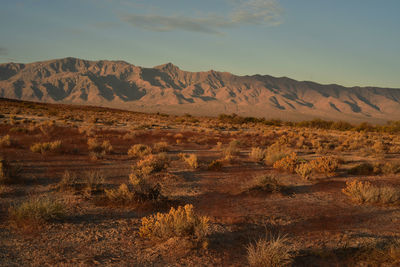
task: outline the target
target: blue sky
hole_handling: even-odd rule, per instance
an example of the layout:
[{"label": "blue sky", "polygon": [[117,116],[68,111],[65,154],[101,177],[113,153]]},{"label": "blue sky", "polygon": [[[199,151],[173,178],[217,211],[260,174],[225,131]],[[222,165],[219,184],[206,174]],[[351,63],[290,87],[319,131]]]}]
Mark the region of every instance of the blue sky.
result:
[{"label": "blue sky", "polygon": [[105,59],[126,61],[136,65],[150,67],[171,61],[182,69],[191,71],[220,70],[240,75],[267,74],[280,77],[285,76],[300,80],[310,80],[326,84],[336,83],[348,86],[378,86],[400,88],[400,0],[338,0],[332,1],[322,0],[161,0],[0,0],[0,62],[31,62],[71,56],[91,60]]}]

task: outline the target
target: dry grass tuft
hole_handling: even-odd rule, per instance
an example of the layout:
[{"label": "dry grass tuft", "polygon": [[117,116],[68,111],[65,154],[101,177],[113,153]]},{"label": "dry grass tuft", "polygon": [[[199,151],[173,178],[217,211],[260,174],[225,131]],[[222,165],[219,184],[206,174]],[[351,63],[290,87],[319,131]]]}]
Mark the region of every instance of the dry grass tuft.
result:
[{"label": "dry grass tuft", "polygon": [[284,266],[290,266],[293,260],[288,244],[288,238],[284,236],[279,236],[279,235],[275,237],[269,236],[260,239],[254,244],[248,245],[247,250],[247,256],[248,262],[250,266],[259,267],[268,267],[275,266],[273,267]]},{"label": "dry grass tuft", "polygon": [[9,210],[9,216],[10,220],[15,226],[19,227],[30,226],[30,224],[39,224],[43,222],[62,219],[65,216],[66,212],[64,204],[49,198],[39,198],[35,197],[27,200],[19,204],[11,206]]},{"label": "dry grass tuft", "polygon": [[289,154],[290,154],[290,150],[284,145],[282,145],[278,143],[274,143],[274,144],[270,146],[265,150],[265,154],[264,159],[266,165],[272,165],[277,161],[285,157]]},{"label": "dry grass tuft", "polygon": [[198,159],[196,154],[186,154],[180,153],[179,156],[182,160],[186,162],[190,167],[194,169],[198,168]]},{"label": "dry grass tuft", "polygon": [[51,151],[52,152],[59,152],[62,146],[62,142],[59,140],[57,141],[49,142],[37,143],[33,144],[30,148],[31,151],[35,153],[39,153],[44,154],[47,152]]},{"label": "dry grass tuft", "polygon": [[109,140],[106,140],[102,142],[95,138],[88,138],[88,140],[87,142],[89,151],[103,155],[111,153],[113,150],[113,148]]},{"label": "dry grass tuft", "polygon": [[245,183],[242,187],[243,191],[246,192],[257,190],[267,192],[279,192],[285,187],[281,184],[280,184],[276,177],[269,175],[265,174],[263,175],[255,176],[254,178]]},{"label": "dry grass tuft", "polygon": [[372,185],[369,181],[364,182],[355,180],[351,182],[346,182],[346,188],[342,189],[342,192],[350,197],[354,201],[361,204],[365,203],[386,204],[400,204],[400,190],[396,188],[389,186],[382,186],[380,187]]}]

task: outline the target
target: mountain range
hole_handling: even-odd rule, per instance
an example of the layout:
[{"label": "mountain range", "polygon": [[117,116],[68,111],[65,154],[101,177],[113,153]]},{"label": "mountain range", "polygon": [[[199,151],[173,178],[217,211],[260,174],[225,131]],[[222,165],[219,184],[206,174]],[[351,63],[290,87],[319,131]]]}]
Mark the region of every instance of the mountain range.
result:
[{"label": "mountain range", "polygon": [[136,66],[123,61],[91,61],[74,58],[66,58],[25,64],[15,63],[0,64],[0,97],[4,98],[43,102],[101,106],[138,111],[216,116],[222,113],[228,114],[235,113],[240,115],[288,120],[304,120],[318,118],[333,120],[343,120],[355,122],[366,121],[379,123],[389,120],[400,120],[400,90],[392,88],[364,87],[346,87],[334,84],[324,85],[308,81],[298,81],[285,77],[278,78],[267,75],[237,76],[227,72],[210,71],[204,72],[190,72],[182,70],[170,63],[150,68]]}]

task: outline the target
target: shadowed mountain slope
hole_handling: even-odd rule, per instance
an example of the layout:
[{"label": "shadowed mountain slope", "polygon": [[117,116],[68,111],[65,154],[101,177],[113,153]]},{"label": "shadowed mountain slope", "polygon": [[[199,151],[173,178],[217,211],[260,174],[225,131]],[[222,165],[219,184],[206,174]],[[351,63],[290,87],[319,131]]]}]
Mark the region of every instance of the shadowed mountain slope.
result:
[{"label": "shadowed mountain slope", "polygon": [[25,64],[8,63],[0,65],[0,97],[14,99],[45,102],[94,105],[149,112],[188,113],[199,115],[217,115],[221,113],[236,113],[241,115],[296,120],[319,118],[339,120],[380,122],[386,120],[400,120],[400,90],[396,89],[369,87],[354,87],[350,88],[337,85],[323,85],[311,82],[301,82],[284,77],[277,78],[266,75],[238,76],[225,72],[210,71],[206,72],[187,72],[170,63],[150,68],[139,67],[122,61],[90,61],[72,58],[54,60]]}]

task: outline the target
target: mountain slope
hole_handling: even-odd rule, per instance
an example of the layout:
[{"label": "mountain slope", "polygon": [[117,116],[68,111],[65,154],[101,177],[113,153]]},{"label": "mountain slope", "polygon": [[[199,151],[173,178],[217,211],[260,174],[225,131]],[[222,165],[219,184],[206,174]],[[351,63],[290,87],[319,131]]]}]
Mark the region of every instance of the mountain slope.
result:
[{"label": "mountain slope", "polygon": [[9,63],[0,65],[0,97],[34,101],[96,105],[141,111],[181,113],[188,113],[202,115],[215,115],[234,112],[242,115],[295,120],[308,119],[318,117],[328,119],[341,119],[353,121],[365,121],[400,120],[400,90],[395,89],[368,87],[357,87],[349,88],[337,85],[323,85],[311,82],[301,82],[286,78],[277,78],[265,75],[238,76],[225,72],[210,71],[206,72],[191,72],[183,71],[170,63],[150,68],[138,67],[122,61],[90,61],[73,58],[62,59],[26,64]]}]

